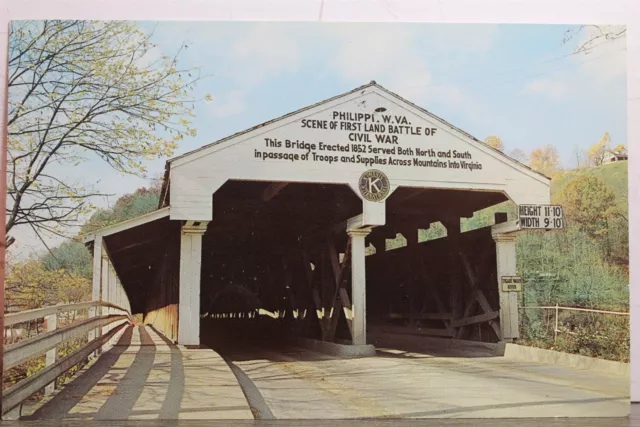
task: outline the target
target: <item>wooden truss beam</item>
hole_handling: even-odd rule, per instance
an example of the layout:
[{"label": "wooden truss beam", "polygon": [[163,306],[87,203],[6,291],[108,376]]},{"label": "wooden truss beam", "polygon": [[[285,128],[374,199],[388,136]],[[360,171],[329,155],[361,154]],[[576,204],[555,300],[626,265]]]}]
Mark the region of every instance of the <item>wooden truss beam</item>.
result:
[{"label": "wooden truss beam", "polygon": [[[501,331],[498,323],[494,320],[497,316],[493,317],[493,313],[497,313],[492,308],[489,302],[482,291],[477,287],[477,279],[465,254],[459,252],[469,284],[472,290],[464,315],[462,321],[470,316],[473,310],[473,307],[477,301],[484,313],[483,314],[496,334],[499,339],[501,339]],[[463,332],[464,325],[461,324],[456,337],[460,338]],[[488,251],[485,251],[483,258],[486,258]],[[474,321],[468,324],[479,323],[479,322]],[[481,262],[480,265],[485,265],[485,262]],[[479,316],[474,316],[476,321]]]}]

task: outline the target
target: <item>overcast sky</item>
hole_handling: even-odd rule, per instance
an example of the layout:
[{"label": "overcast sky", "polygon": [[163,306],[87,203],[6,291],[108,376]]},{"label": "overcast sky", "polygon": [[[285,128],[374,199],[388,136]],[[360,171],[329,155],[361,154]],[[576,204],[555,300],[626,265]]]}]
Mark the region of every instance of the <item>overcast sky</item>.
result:
[{"label": "overcast sky", "polygon": [[[204,74],[213,76],[199,83],[195,90],[213,95],[214,101],[196,106],[197,136],[183,140],[177,155],[284,114],[347,91],[373,80],[480,139],[490,135],[501,136],[507,153],[516,147],[526,152],[546,144],[558,147],[564,167],[573,167],[575,163],[574,148],[587,149],[608,130],[613,144],[626,143],[626,39],[605,43],[587,55],[573,55],[577,40],[563,44],[566,30],[578,27],[555,25],[417,24],[269,23],[139,22],[143,29],[155,32],[152,39],[158,46],[150,55],[173,55],[184,41],[189,47],[181,56],[182,66],[201,67]],[[87,183],[99,182],[96,188],[114,196],[96,202],[102,206],[113,203],[119,196],[150,184],[147,180],[120,175],[103,163],[91,162],[63,172],[73,179]],[[13,233],[18,240],[11,252],[15,257],[43,247],[35,236],[23,229]],[[147,164],[151,176],[162,174],[164,159]],[[50,244],[59,243],[59,239],[51,239]]]}]

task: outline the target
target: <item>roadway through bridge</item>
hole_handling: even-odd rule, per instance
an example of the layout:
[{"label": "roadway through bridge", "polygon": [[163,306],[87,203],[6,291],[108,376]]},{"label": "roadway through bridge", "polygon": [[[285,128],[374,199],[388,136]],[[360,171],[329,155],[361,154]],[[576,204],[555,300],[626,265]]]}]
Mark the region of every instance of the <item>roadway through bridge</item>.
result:
[{"label": "roadway through bridge", "polygon": [[[498,357],[489,357],[478,354],[422,351],[402,345],[386,346],[378,339],[376,356],[351,359],[338,359],[265,339],[233,346],[229,344],[208,348],[191,349],[175,345],[151,328],[138,326],[124,331],[115,345],[78,374],[71,382],[34,409],[23,413],[24,420],[77,420],[246,419],[463,418],[592,417],[626,417],[629,413],[629,382],[627,377],[535,363],[525,363]],[[574,425],[585,425],[579,418]]]}]

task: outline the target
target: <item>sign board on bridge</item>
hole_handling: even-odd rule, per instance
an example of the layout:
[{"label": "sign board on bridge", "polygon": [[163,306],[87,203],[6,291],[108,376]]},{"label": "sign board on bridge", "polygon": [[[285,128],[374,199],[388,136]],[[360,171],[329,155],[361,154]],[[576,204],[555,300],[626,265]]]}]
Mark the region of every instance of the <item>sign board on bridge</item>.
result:
[{"label": "sign board on bridge", "polygon": [[517,204],[549,203],[549,179],[524,167],[438,118],[381,87],[371,83],[348,93],[259,125],[171,160],[171,219],[210,221],[213,211],[211,195],[228,181],[265,182],[348,185],[367,205],[368,219],[376,208],[382,212],[384,204],[397,188],[407,187],[472,191],[479,190],[504,193]]},{"label": "sign board on bridge", "polygon": [[501,279],[503,292],[520,292],[522,289],[522,278],[519,276],[502,276]]},{"label": "sign board on bridge", "polygon": [[521,228],[530,229],[560,229],[564,228],[564,219],[562,206],[554,205],[519,205],[519,223]]}]

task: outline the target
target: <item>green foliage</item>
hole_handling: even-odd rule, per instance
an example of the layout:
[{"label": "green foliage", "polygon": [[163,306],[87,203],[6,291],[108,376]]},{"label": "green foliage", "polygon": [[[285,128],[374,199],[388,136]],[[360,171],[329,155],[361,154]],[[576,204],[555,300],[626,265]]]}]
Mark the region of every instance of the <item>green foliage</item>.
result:
[{"label": "green foliage", "polygon": [[[442,238],[447,236],[447,230],[445,226],[440,222],[431,223],[429,229],[420,229],[417,231],[418,235],[418,242],[423,242],[437,239]],[[401,234],[398,234],[395,239],[387,239],[385,246],[386,250],[391,250],[406,246],[407,245],[407,241],[406,237]]]},{"label": "green foliage", "polygon": [[[58,357],[59,359],[67,356],[79,350],[89,342],[86,336],[81,336],[73,338],[66,342],[62,344],[58,348]],[[81,363],[76,365],[59,377],[56,381],[58,387],[62,386],[70,381],[74,375],[86,365],[86,363]]]},{"label": "green foliage", "polygon": [[516,205],[510,201],[506,201],[497,205],[475,212],[472,218],[461,218],[461,232],[465,232],[493,225],[495,223],[494,214],[500,212],[507,213],[507,220],[513,220],[517,218],[517,212]]},{"label": "green foliage", "polygon": [[605,315],[594,313],[569,313],[565,316],[561,315],[561,332],[557,341],[558,346],[568,352],[591,357],[597,357],[625,362],[629,362],[630,338],[629,318],[625,316]]},{"label": "green foliage", "polygon": [[558,195],[569,182],[578,177],[583,176],[590,176],[598,178],[606,185],[611,188],[616,197],[617,205],[618,209],[623,216],[627,217],[628,207],[628,162],[622,161],[603,165],[595,168],[584,168],[561,172],[554,177],[551,188],[552,194],[552,199],[556,200]]},{"label": "green foliage", "polygon": [[568,220],[581,230],[592,236],[602,235],[608,232],[609,224],[609,220],[615,216],[617,212],[616,207],[616,198],[613,190],[609,187],[600,179],[596,177],[588,175],[580,175],[571,180],[557,195],[557,200],[563,207],[564,213]]},{"label": "green foliage", "polygon": [[[627,312],[629,308],[628,223],[626,219],[626,203],[620,203],[618,199],[627,200],[627,163],[614,164],[562,173],[555,176],[552,185],[552,200],[564,206],[568,225],[565,230],[549,232],[532,231],[519,234],[517,239],[518,269],[524,280],[523,306],[551,306],[555,305]],[[526,310],[521,319],[521,343],[560,351],[625,362],[629,362],[629,330],[628,317],[594,313],[559,311],[559,331],[555,340],[555,310]]]},{"label": "green foliage", "polygon": [[628,270],[629,260],[628,207],[628,162],[624,161],[604,165],[594,168],[587,168],[559,173],[552,182],[552,199],[555,203],[560,201],[560,195],[569,183],[580,177],[593,177],[602,181],[615,195],[615,207],[614,216],[607,219],[607,232],[599,241],[605,250],[603,256],[606,256],[608,261]]},{"label": "green foliage", "polygon": [[629,318],[624,316],[595,313],[575,312],[559,310],[558,333],[554,333],[555,325],[555,310],[547,310],[543,313],[538,311],[528,310],[521,318],[521,338],[518,343],[564,352],[624,362],[629,362],[630,351],[630,337]]},{"label": "green foliage", "polygon": [[441,222],[431,223],[429,228],[425,230],[421,228],[418,232],[418,241],[421,242],[442,238],[447,236],[447,229]]},{"label": "green foliage", "polygon": [[[4,390],[41,370],[45,367],[46,359],[44,355],[42,355],[31,359],[6,371],[3,376],[3,380],[2,389]],[[32,397],[32,399],[36,399],[40,397],[41,393],[39,393]]]},{"label": "green foliage", "polygon": [[[617,311],[629,311],[629,272],[627,204],[627,162],[618,162],[597,167],[560,172],[554,175],[551,185],[552,201],[564,205],[568,226],[562,231],[531,231],[519,233],[517,237],[517,270],[524,280],[524,290],[520,304],[526,306],[553,306],[557,303],[561,305]],[[521,317],[521,336],[520,343],[567,352],[628,362],[629,354],[629,333],[628,318],[597,314],[562,314],[561,321],[570,329],[558,335],[558,339],[554,342],[555,313],[551,310],[527,310]],[[470,218],[461,220],[461,232],[493,225],[495,212],[506,212],[509,221],[517,218],[516,205],[509,201],[477,212]]]},{"label": "green foliage", "polygon": [[385,244],[385,250],[391,250],[403,247],[407,245],[407,241],[405,237],[400,234],[397,234],[395,239],[386,239]]},{"label": "green foliage", "polygon": [[140,188],[131,194],[127,194],[118,199],[112,209],[103,209],[96,212],[81,228],[81,234],[89,233],[98,229],[122,222],[156,210],[158,205],[161,187],[157,183],[149,188]]},{"label": "green foliage", "polygon": [[12,21],[9,35],[8,122],[9,178],[6,232],[23,223],[58,233],[66,226],[76,225],[78,219],[93,210],[90,200],[99,194],[79,182],[65,182],[64,177],[54,175],[52,168],[76,166],[88,160],[102,160],[119,172],[144,176],[146,172],[144,161],[170,156],[185,137],[193,137],[197,133],[192,124],[194,103],[200,100],[191,94],[200,77],[198,69],[185,69],[178,65],[178,54],[188,46],[183,45],[174,56],[160,56],[149,35],[140,30],[134,22],[113,21],[46,20],[42,21]]},{"label": "green foliage", "polygon": [[66,272],[62,270],[49,270],[45,268],[40,260],[27,260],[10,265],[5,281],[6,301],[7,309],[25,310],[39,308],[60,303],[72,303],[90,300],[91,292],[91,282],[88,278]]},{"label": "green foliage", "polygon": [[628,307],[628,276],[623,268],[609,264],[603,256],[604,249],[597,240],[586,237],[584,233],[576,229],[569,229],[564,232],[543,232],[533,231],[520,233],[517,238],[518,270],[525,283],[524,295],[525,305],[553,305],[557,303],[572,306],[617,309]]},{"label": "green foliage", "polygon": [[51,252],[47,252],[42,258],[42,264],[45,269],[51,271],[60,270],[64,270],[73,274],[90,279],[92,277],[91,256],[84,244],[74,241],[65,242],[56,247],[52,248]]}]

